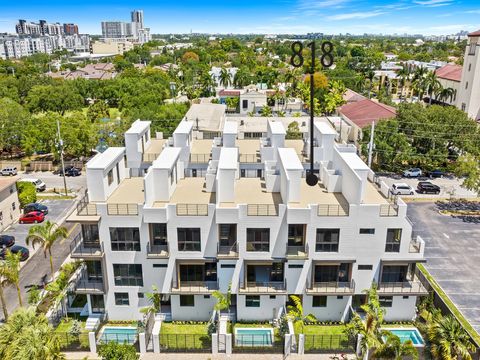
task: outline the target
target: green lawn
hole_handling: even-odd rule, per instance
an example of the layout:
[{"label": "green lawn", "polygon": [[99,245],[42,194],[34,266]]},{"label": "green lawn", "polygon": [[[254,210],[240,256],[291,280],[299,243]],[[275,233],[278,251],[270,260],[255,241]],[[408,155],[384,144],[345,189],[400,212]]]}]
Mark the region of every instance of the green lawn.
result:
[{"label": "green lawn", "polygon": [[161,329],[161,334],[191,334],[206,335],[208,334],[207,329],[207,324],[176,324],[168,322],[162,322]]},{"label": "green lawn", "polygon": [[207,350],[211,348],[211,338],[208,334],[207,329],[207,324],[177,324],[166,322],[162,322],[160,333],[160,345],[164,350],[169,349],[182,349],[203,350]]},{"label": "green lawn", "polygon": [[85,323],[84,321],[81,321],[82,333],[78,336],[74,336],[70,334],[70,330],[72,325],[73,318],[69,318],[68,320],[64,319],[62,320],[55,330],[55,332],[58,336],[61,348],[67,350],[89,350],[88,332],[84,331]]},{"label": "green lawn", "polygon": [[[303,333],[309,335],[342,335],[346,325],[305,325],[303,328]],[[298,334],[302,333],[302,327],[300,322],[294,324],[295,333]]]},{"label": "green lawn", "polygon": [[297,322],[294,326],[296,335],[303,333],[305,336],[305,351],[323,350],[328,351],[345,351],[351,349],[351,344],[348,338],[344,333],[345,325],[305,325],[302,330],[301,323]]}]

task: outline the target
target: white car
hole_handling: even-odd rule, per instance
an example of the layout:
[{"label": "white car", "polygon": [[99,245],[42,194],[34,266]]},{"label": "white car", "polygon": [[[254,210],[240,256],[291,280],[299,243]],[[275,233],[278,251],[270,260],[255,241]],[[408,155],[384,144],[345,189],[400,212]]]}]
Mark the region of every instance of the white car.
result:
[{"label": "white car", "polygon": [[21,182],[28,182],[34,185],[38,193],[39,192],[45,191],[46,187],[46,185],[43,181],[36,178],[25,178],[18,180]]},{"label": "white car", "polygon": [[3,168],[0,172],[2,176],[13,176],[17,175],[17,168],[15,167],[5,167],[7,168]]},{"label": "white car", "polygon": [[409,169],[408,169],[403,172],[403,176],[406,177],[418,177],[422,176],[422,170],[418,168],[411,168]]},{"label": "white car", "polygon": [[391,188],[390,191],[393,195],[412,195],[414,194],[414,190],[412,187],[405,183],[394,183]]}]

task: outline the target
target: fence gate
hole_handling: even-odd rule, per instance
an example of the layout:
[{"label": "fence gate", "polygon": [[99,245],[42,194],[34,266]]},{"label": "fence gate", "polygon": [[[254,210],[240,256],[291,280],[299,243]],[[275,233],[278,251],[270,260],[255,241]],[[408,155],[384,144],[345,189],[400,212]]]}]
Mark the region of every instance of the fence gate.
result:
[{"label": "fence gate", "polygon": [[221,353],[226,353],[226,334],[218,334],[218,352]]}]

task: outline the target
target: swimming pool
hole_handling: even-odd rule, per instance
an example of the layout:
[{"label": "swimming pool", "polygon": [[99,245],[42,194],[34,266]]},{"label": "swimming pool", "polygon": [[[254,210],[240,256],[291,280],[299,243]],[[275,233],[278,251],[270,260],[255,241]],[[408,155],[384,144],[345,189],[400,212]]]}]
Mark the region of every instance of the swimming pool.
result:
[{"label": "swimming pool", "polygon": [[273,328],[235,328],[235,346],[252,346],[250,347],[259,346],[273,346]]},{"label": "swimming pool", "polygon": [[417,347],[423,347],[424,345],[424,341],[420,333],[417,328],[383,328],[383,330],[387,330],[399,337],[401,342],[403,343],[409,340],[411,340],[414,346]]},{"label": "swimming pool", "polygon": [[99,342],[107,343],[113,341],[120,343],[124,343],[133,344],[136,342],[137,334],[137,329],[134,327],[124,327],[108,326],[104,326],[100,332],[99,338]]}]

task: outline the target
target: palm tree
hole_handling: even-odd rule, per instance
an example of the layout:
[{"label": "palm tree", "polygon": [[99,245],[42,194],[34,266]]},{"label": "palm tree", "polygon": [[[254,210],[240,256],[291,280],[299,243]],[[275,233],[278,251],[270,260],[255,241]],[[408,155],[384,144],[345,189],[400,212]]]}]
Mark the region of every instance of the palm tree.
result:
[{"label": "palm tree", "polygon": [[3,263],[0,263],[0,299],[4,316],[6,322],[8,319],[8,311],[3,291],[4,287],[6,287],[11,284],[10,283],[8,276],[9,269],[5,262],[1,262]]},{"label": "palm tree", "polygon": [[472,359],[470,353],[475,351],[476,347],[471,341],[469,335],[460,324],[452,315],[442,316],[439,313],[431,318],[431,323],[427,325],[427,335],[430,342],[430,350],[434,358],[442,360],[451,360],[455,359],[470,360]]},{"label": "palm tree", "polygon": [[268,105],[264,105],[261,109],[260,111],[260,115],[266,117],[272,116],[272,110]]},{"label": "palm tree", "polygon": [[406,342],[402,343],[399,337],[395,335],[390,332],[386,331],[384,342],[379,344],[372,355],[373,358],[384,359],[403,360],[405,356],[412,357],[414,360],[418,359],[418,353],[411,340],[407,340]]},{"label": "palm tree", "polygon": [[228,287],[226,295],[217,290],[212,293],[213,297],[214,297],[218,300],[217,301],[214,307],[214,310],[221,312],[223,310],[227,310],[230,308],[231,302],[231,282]]},{"label": "palm tree", "polygon": [[250,82],[250,75],[246,69],[244,68],[240,68],[235,74],[233,81],[233,85],[237,88],[240,88],[249,84]]},{"label": "palm tree", "polygon": [[423,98],[423,94],[424,94],[426,90],[425,87],[425,78],[428,73],[428,72],[427,68],[423,67],[417,67],[413,73],[412,84],[413,88],[416,92],[420,100]]},{"label": "palm tree", "polygon": [[449,98],[451,101],[455,93],[455,91],[453,88],[449,87],[445,88],[441,87],[438,89],[437,90],[436,95],[439,100],[443,102],[443,104],[444,106],[446,102]]},{"label": "palm tree", "polygon": [[375,72],[373,70],[369,70],[365,75],[366,77],[369,81],[368,97],[370,100],[371,96],[371,92],[373,87],[373,81],[375,76]]},{"label": "palm tree", "polygon": [[441,86],[441,85],[434,70],[433,72],[429,72],[425,77],[424,80],[424,84],[426,91],[429,96],[429,105],[433,104],[432,103],[432,99],[434,94]]},{"label": "palm tree", "polygon": [[28,246],[31,242],[34,248],[37,243],[43,247],[44,256],[46,257],[48,252],[50,262],[50,266],[52,278],[54,274],[53,260],[51,251],[54,244],[58,241],[64,241],[68,236],[68,232],[66,228],[62,226],[59,226],[55,223],[47,221],[42,225],[35,225],[30,228],[28,235],[26,239],[26,243]]},{"label": "palm tree", "polygon": [[14,253],[8,250],[4,262],[8,269],[5,274],[11,284],[15,285],[17,292],[18,299],[20,307],[24,306],[23,305],[21,294],[20,285],[19,286],[20,280],[20,263],[21,253]]},{"label": "palm tree", "polygon": [[229,72],[226,68],[221,68],[220,74],[219,77],[219,81],[220,85],[226,88],[230,85],[232,84],[231,74]]},{"label": "palm tree", "polygon": [[152,313],[159,313],[161,310],[161,300],[162,296],[157,286],[153,285],[152,286],[152,292],[150,293],[146,293],[146,296],[148,301],[150,305],[146,307],[141,309],[141,312],[145,314],[147,316],[151,314]]},{"label": "palm tree", "polygon": [[312,314],[304,314],[303,306],[300,297],[291,294],[290,299],[293,303],[293,305],[287,305],[287,317],[296,323],[301,323],[302,334],[303,333],[305,322],[315,322],[317,321],[316,317]]},{"label": "palm tree", "polygon": [[403,93],[405,86],[406,82],[410,77],[410,68],[406,66],[403,66],[402,69],[399,70],[397,74],[399,82],[400,91],[400,95],[403,100]]}]

